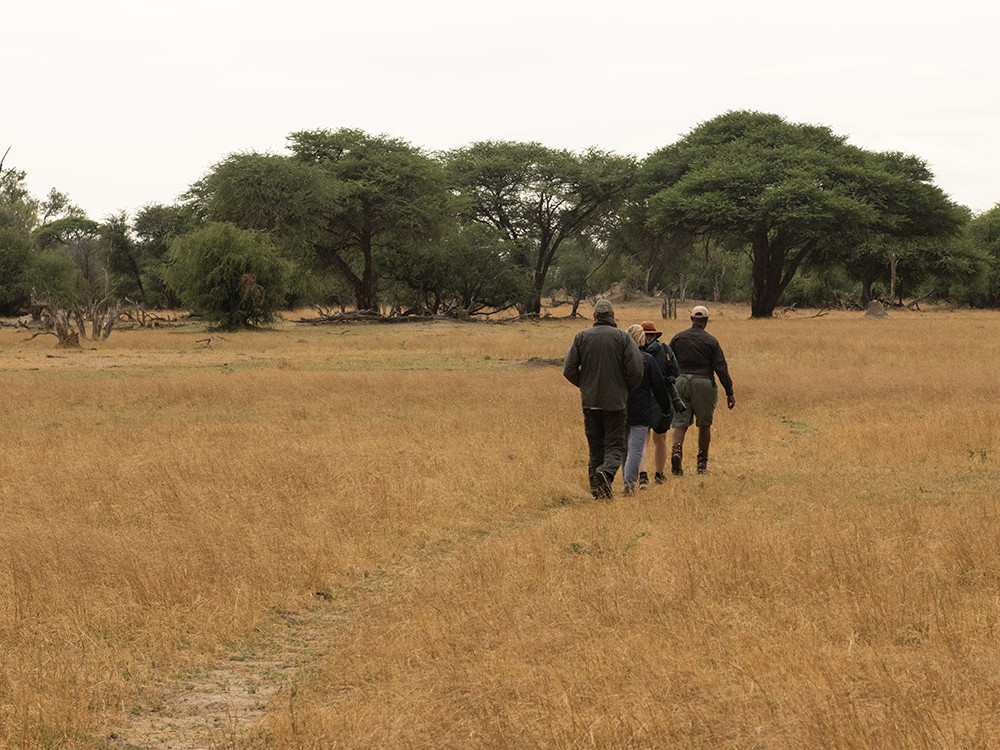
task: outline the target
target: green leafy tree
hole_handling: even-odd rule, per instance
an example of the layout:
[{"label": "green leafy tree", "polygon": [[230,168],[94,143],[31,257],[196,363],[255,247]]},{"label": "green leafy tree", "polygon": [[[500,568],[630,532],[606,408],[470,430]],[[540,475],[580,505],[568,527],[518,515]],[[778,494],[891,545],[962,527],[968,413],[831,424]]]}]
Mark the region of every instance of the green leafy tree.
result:
[{"label": "green leafy tree", "polygon": [[444,296],[452,301],[452,307],[464,314],[474,314],[485,310],[494,311],[508,308],[522,299],[527,290],[523,274],[511,264],[507,257],[504,241],[493,229],[479,225],[458,226],[440,242],[443,264],[447,274],[443,286]]},{"label": "green leafy tree", "polygon": [[140,270],[140,279],[144,303],[157,307],[177,307],[181,302],[167,287],[163,277],[163,269],[166,257],[173,240],[194,230],[202,222],[191,206],[177,204],[167,205],[154,203],[145,205],[137,211],[132,227],[135,258]]},{"label": "green leafy tree", "polygon": [[479,225],[460,226],[456,224],[440,240],[403,251],[384,254],[382,265],[386,275],[385,284],[397,306],[402,303],[410,307],[403,313],[414,314],[426,313],[463,316],[509,308],[523,296],[526,287],[523,275],[506,259],[504,241],[490,228]]},{"label": "green leafy tree", "polygon": [[1000,259],[1000,202],[992,208],[971,218],[969,228],[970,238],[981,248],[996,258]]},{"label": "green leafy tree", "polygon": [[231,224],[212,222],[193,232],[175,239],[168,254],[164,275],[167,284],[185,305],[209,319],[218,329],[231,330],[264,326],[272,322],[285,297],[291,266],[277,252],[266,234],[237,228]]},{"label": "green leafy tree", "polygon": [[61,218],[85,218],[86,214],[83,210],[71,202],[70,197],[53,187],[45,200],[38,203],[39,224],[44,225]]},{"label": "green leafy tree", "polygon": [[132,234],[127,214],[122,211],[109,217],[101,227],[101,240],[105,251],[107,267],[113,285],[119,295],[140,301],[145,299],[145,291],[143,281],[142,262],[138,244]]},{"label": "green leafy tree", "polygon": [[11,148],[9,148],[0,159],[0,210],[5,216],[4,225],[25,233],[30,233],[38,223],[39,202],[31,196],[26,185],[26,172],[4,164]]},{"label": "green leafy tree", "polygon": [[32,234],[39,249],[61,252],[71,260],[79,271],[79,282],[76,286],[78,291],[76,302],[82,303],[90,299],[107,296],[110,292],[110,284],[107,272],[107,253],[101,242],[101,226],[96,222],[85,217],[75,216],[66,216],[39,226]]},{"label": "green leafy tree", "polygon": [[193,187],[190,194],[196,206],[210,220],[229,221],[241,227],[267,231],[284,254],[296,260],[310,259],[336,270],[352,288],[358,310],[379,309],[378,282],[381,256],[417,249],[438,237],[451,215],[450,201],[440,164],[416,148],[400,140],[349,129],[293,132],[289,137],[290,156],[274,156],[249,153],[233,155],[214,167],[213,172]]},{"label": "green leafy tree", "polygon": [[465,220],[489,226],[501,233],[508,245],[507,255],[529,280],[531,289],[520,307],[524,313],[538,313],[548,273],[564,243],[583,238],[599,230],[621,205],[634,181],[636,164],[633,159],[594,149],[581,153],[551,149],[536,143],[488,141],[446,153],[445,160],[451,186],[461,194],[460,216]]},{"label": "green leafy tree", "polygon": [[26,285],[39,298],[50,297],[65,308],[69,309],[83,301],[87,294],[87,285],[80,271],[70,257],[58,249],[43,249],[32,252],[25,271]]},{"label": "green leafy tree", "polygon": [[85,217],[82,211],[72,203],[66,195],[53,188],[43,202],[33,198],[26,186],[26,172],[5,165],[6,153],[0,159],[0,308],[9,315],[29,308],[32,294],[48,297],[54,303],[68,307],[79,304],[88,297],[91,285],[101,282],[105,268],[100,245],[100,226]]},{"label": "green leafy tree", "polygon": [[[571,316],[577,317],[580,301],[608,289],[613,283],[624,281],[631,289],[641,286],[642,271],[631,256],[623,252],[613,238],[610,242],[604,234],[600,236],[584,236],[568,240],[563,246],[549,273],[546,292],[553,295],[560,289],[564,290],[571,300]],[[615,238],[614,230],[610,230]]]},{"label": "green leafy tree", "polygon": [[595,277],[601,268],[606,265],[607,257],[598,258],[592,250],[579,241],[568,242],[553,265],[549,275],[548,283],[553,294],[560,289],[564,290],[571,300],[571,317],[577,317],[580,302],[586,297],[596,294],[599,290]]},{"label": "green leafy tree", "polygon": [[30,285],[27,274],[33,247],[29,234],[18,227],[13,217],[0,210],[0,314],[11,315],[18,313],[28,301],[30,292]]},{"label": "green leafy tree", "polygon": [[290,148],[296,160],[319,169],[330,185],[334,196],[323,226],[324,234],[315,246],[318,258],[332,264],[355,290],[356,303],[359,309],[378,309],[378,257],[384,253],[420,247],[439,238],[451,215],[451,197],[447,190],[441,165],[418,149],[399,139],[370,135],[359,130],[345,128],[334,131],[320,130],[294,132],[289,136]]},{"label": "green leafy tree", "polygon": [[0,310],[5,314],[16,314],[27,304],[30,292],[30,284],[26,275],[33,247],[30,231],[37,222],[38,203],[30,195],[25,183],[27,173],[4,164],[10,149],[0,159]]},{"label": "green leafy tree", "polygon": [[942,236],[954,233],[962,221],[955,207],[931,181],[932,176],[921,159],[896,153],[871,153],[852,146],[825,127],[790,123],[776,115],[742,111],[730,112],[698,126],[678,142],[651,155],[643,166],[640,194],[647,202],[649,224],[656,229],[684,229],[697,233],[714,232],[728,235],[748,246],[752,262],[751,316],[769,317],[796,272],[808,262],[830,262],[872,236],[882,234],[897,238]]},{"label": "green leafy tree", "polygon": [[677,275],[687,257],[693,252],[694,234],[682,229],[670,228],[664,230],[656,229],[648,223],[644,202],[630,201],[623,210],[622,218],[610,240],[614,249],[630,257],[640,270],[639,289],[649,296],[660,290],[665,291],[677,285]]},{"label": "green leafy tree", "polygon": [[1000,202],[992,208],[972,217],[968,225],[968,236],[971,243],[987,260],[989,267],[988,275],[983,288],[978,295],[977,303],[994,307],[1000,305]]}]

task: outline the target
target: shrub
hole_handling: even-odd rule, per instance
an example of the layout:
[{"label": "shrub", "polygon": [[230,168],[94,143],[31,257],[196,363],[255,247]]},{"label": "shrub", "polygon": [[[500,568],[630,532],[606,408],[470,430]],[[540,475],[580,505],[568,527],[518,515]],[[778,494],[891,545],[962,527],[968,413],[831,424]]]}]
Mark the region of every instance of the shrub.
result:
[{"label": "shrub", "polygon": [[167,285],[179,298],[185,306],[205,316],[219,329],[228,330],[261,326],[272,322],[288,291],[291,264],[280,257],[267,236],[263,233],[239,229],[229,223],[211,223],[172,242],[163,274]]}]

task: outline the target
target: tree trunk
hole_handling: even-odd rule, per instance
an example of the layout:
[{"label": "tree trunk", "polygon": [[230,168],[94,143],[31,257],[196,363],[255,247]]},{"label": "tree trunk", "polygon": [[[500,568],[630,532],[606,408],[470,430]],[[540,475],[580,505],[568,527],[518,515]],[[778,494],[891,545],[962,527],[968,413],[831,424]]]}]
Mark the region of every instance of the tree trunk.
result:
[{"label": "tree trunk", "polygon": [[874,274],[864,273],[861,280],[862,285],[861,292],[861,306],[866,309],[872,298],[872,289],[875,279]]},{"label": "tree trunk", "polygon": [[720,272],[714,276],[714,297],[713,301],[717,303],[721,302],[722,294],[722,287],[726,271],[726,265],[722,263]]},{"label": "tree trunk", "polygon": [[751,303],[751,318],[771,318],[774,310],[777,305],[779,295],[775,295],[769,290],[764,290],[760,292],[755,289],[752,296]]},{"label": "tree trunk", "polygon": [[359,311],[379,311],[379,307],[377,291],[377,279],[375,273],[370,242],[363,248],[364,262],[364,267],[360,282],[356,287],[356,306]]},{"label": "tree trunk", "polygon": [[526,300],[525,300],[521,311],[522,315],[539,315],[541,311],[541,291],[535,287],[529,294]]},{"label": "tree trunk", "polygon": [[784,254],[773,247],[765,230],[758,230],[755,234],[752,247],[752,274],[753,288],[751,300],[751,318],[771,318],[784,288],[781,282],[784,263]]},{"label": "tree trunk", "polygon": [[895,299],[896,291],[897,267],[898,267],[899,257],[895,251],[889,252],[890,276],[890,287],[888,297],[890,301]]}]

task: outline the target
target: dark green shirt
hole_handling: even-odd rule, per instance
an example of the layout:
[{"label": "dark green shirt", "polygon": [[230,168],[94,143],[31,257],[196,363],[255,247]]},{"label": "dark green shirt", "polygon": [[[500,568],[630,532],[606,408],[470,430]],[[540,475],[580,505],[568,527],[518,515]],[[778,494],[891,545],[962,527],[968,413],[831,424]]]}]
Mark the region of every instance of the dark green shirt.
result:
[{"label": "dark green shirt", "polygon": [[720,383],[729,397],[734,395],[732,380],[728,371],[727,363],[721,347],[717,339],[700,326],[693,326],[675,335],[671,341],[670,345],[676,357],[681,374],[699,375],[712,378],[713,382],[717,374]]}]

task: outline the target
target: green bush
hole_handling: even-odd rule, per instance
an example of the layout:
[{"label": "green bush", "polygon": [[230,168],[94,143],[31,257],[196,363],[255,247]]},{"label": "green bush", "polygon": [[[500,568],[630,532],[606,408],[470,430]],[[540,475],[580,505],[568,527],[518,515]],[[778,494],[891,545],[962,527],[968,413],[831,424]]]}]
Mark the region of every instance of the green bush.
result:
[{"label": "green bush", "polygon": [[18,313],[27,302],[30,289],[27,278],[26,271],[30,259],[31,247],[30,239],[24,234],[11,227],[0,226],[0,314],[9,315]]},{"label": "green bush", "polygon": [[70,257],[61,250],[53,249],[34,251],[29,257],[25,273],[27,287],[34,290],[39,294],[52,295],[64,306],[70,306],[83,300],[85,296],[85,283],[82,275]]},{"label": "green bush", "polygon": [[263,326],[273,321],[288,292],[291,264],[280,257],[269,239],[264,233],[240,229],[228,223],[211,223],[191,233],[175,239],[171,245],[163,272],[164,280],[185,306],[203,315],[219,329],[226,330]]}]

